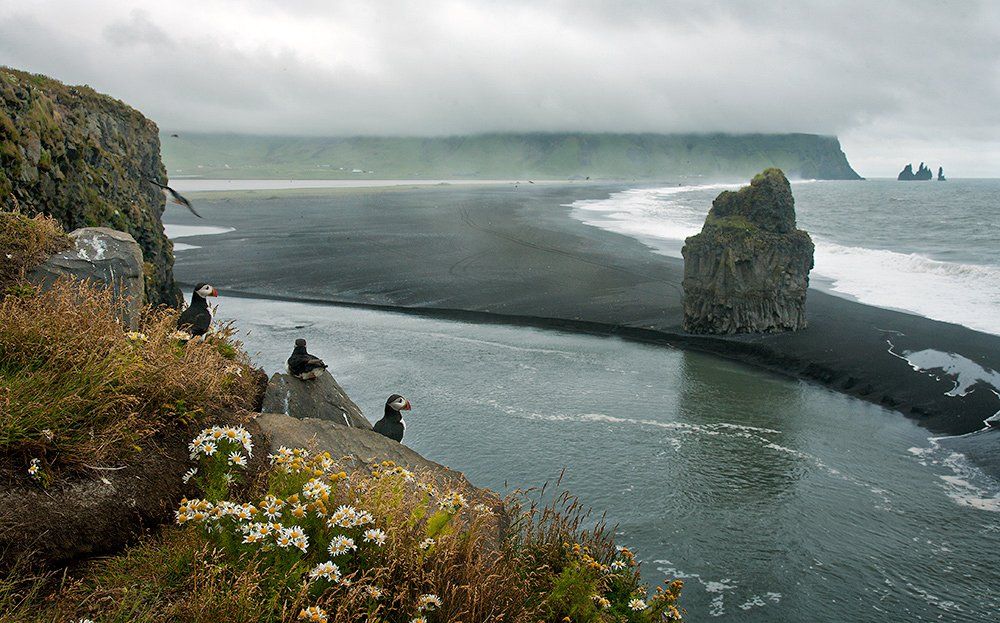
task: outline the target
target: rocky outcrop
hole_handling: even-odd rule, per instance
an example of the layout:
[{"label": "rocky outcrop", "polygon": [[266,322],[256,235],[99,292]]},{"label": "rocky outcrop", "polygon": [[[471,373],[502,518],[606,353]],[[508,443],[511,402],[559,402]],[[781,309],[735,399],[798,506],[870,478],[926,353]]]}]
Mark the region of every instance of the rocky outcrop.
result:
[{"label": "rocky outcrop", "polygon": [[27,277],[29,281],[47,287],[61,277],[69,277],[79,280],[88,280],[112,289],[116,300],[121,303],[122,320],[133,329],[137,326],[144,303],[144,279],[142,250],[130,234],[106,228],[82,228],[68,234],[74,244],[73,248],[55,254],[28,272]]},{"label": "rocky outcrop", "polygon": [[805,304],[814,247],[808,233],[796,228],[794,201],[789,182],[779,169],[771,168],[754,177],[750,185],[736,192],[724,191],[714,201],[701,233],[687,238],[682,253],[684,260],[684,327],[687,332],[717,334],[772,332],[800,329],[806,327]]},{"label": "rocky outcrop", "polygon": [[943,167],[939,167],[937,177],[938,182],[939,181],[946,181],[946,178],[943,172]]},{"label": "rocky outcrop", "polygon": [[913,172],[912,164],[907,164],[897,177],[897,181],[925,181],[930,180],[934,177],[931,171],[923,162],[921,162],[917,171]]},{"label": "rocky outcrop", "polygon": [[[0,575],[5,565],[26,557],[39,564],[53,566],[91,556],[115,552],[133,542],[147,530],[172,521],[180,498],[198,493],[192,484],[186,484],[182,477],[193,465],[189,457],[188,443],[203,426],[191,426],[186,429],[167,431],[143,443],[138,452],[110,465],[83,465],[82,471],[62,477],[44,490],[32,482],[16,481],[0,486]],[[244,416],[226,416],[213,423],[221,425],[243,425],[252,433],[255,446],[266,446],[266,438],[253,421],[246,422]],[[255,475],[265,470],[268,464],[266,451],[255,450],[246,469],[248,474]]]},{"label": "rocky outcrop", "polygon": [[290,448],[300,447],[315,452],[328,451],[348,471],[369,467],[387,460],[408,469],[428,475],[442,486],[463,491],[470,500],[486,503],[494,507],[499,505],[499,499],[493,492],[473,486],[463,474],[429,460],[407,447],[373,431],[343,426],[331,421],[311,418],[300,419],[281,414],[263,413],[254,420],[254,424],[268,441],[268,452],[274,452],[282,446]]},{"label": "rocky outcrop", "polygon": [[57,218],[65,230],[101,226],[128,232],[143,249],[146,296],[151,303],[177,304],[181,298],[172,278],[172,245],[164,234],[161,218],[165,203],[161,191],[146,180],[167,180],[161,159],[157,125],[129,106],[86,87],[67,86],[49,78],[0,67],[0,209],[18,208],[29,215],[44,213]]},{"label": "rocky outcrop", "polygon": [[278,413],[301,419],[306,418],[329,421],[336,426],[359,428],[371,430],[373,426],[364,416],[360,409],[346,394],[344,390],[330,374],[324,374],[313,380],[304,381],[285,373],[275,373],[268,383],[263,402],[262,413]]},{"label": "rocky outcrop", "polygon": [[326,419],[306,418],[297,418],[282,414],[263,413],[254,420],[268,440],[272,451],[282,446],[291,448],[300,447],[313,451],[327,451],[337,458],[350,456],[360,465],[368,465],[387,460],[411,469],[426,469],[445,472],[451,477],[464,480],[464,476],[424,457],[402,444],[370,430],[347,427]]}]

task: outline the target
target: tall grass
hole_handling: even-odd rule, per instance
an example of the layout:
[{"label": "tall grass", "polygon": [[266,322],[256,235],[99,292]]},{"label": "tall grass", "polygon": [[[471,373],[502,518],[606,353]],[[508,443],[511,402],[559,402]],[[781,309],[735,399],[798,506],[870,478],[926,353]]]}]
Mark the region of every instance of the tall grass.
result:
[{"label": "tall grass", "polygon": [[148,309],[141,320],[141,332],[131,332],[121,324],[111,292],[82,282],[60,281],[45,293],[28,290],[0,301],[0,458],[17,461],[39,459],[44,471],[98,461],[119,455],[168,425],[185,424],[201,416],[251,406],[257,391],[248,359],[228,328],[203,341],[180,342],[172,336],[176,321],[176,310]]}]

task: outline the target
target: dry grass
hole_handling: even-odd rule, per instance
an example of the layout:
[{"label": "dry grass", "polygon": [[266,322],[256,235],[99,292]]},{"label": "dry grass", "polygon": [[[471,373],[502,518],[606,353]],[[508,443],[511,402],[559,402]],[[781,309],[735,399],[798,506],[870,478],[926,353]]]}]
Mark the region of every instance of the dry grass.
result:
[{"label": "dry grass", "polygon": [[26,271],[45,260],[49,256],[72,245],[70,240],[55,219],[41,215],[30,218],[16,212],[0,211],[0,298],[12,287],[19,283]]},{"label": "dry grass", "polygon": [[110,292],[81,282],[60,281],[42,295],[31,291],[7,296],[0,304],[0,457],[26,466],[29,459],[39,458],[44,472],[88,462],[95,463],[128,451],[143,439],[174,423],[187,424],[201,416],[250,406],[257,392],[248,359],[227,328],[206,341],[194,341],[184,344],[171,337],[176,323],[176,310],[147,310],[139,333],[131,333],[120,322]]}]

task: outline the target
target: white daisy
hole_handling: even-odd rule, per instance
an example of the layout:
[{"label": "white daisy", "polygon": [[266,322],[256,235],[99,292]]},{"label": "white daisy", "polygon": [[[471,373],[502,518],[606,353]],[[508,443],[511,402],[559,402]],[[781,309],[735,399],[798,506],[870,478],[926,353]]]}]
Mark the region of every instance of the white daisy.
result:
[{"label": "white daisy", "polygon": [[418,610],[423,611],[430,611],[441,607],[442,603],[441,599],[436,594],[423,594],[418,599]]},{"label": "white daisy", "polygon": [[387,538],[386,532],[380,529],[368,529],[364,531],[363,536],[365,542],[373,543],[379,546],[383,546]]},{"label": "white daisy", "polygon": [[313,579],[324,578],[333,582],[339,581],[341,577],[340,567],[331,561],[326,561],[326,562],[318,564],[310,571],[310,577]]},{"label": "white daisy", "polygon": [[352,538],[341,535],[336,535],[331,541],[329,545],[328,550],[332,556],[339,556],[357,548]]},{"label": "white daisy", "polygon": [[435,540],[432,538],[427,538],[419,543],[418,547],[422,550],[428,550],[435,545]]},{"label": "white daisy", "polygon": [[645,601],[641,599],[635,598],[630,601],[628,605],[631,610],[636,611],[642,611],[647,607]]}]

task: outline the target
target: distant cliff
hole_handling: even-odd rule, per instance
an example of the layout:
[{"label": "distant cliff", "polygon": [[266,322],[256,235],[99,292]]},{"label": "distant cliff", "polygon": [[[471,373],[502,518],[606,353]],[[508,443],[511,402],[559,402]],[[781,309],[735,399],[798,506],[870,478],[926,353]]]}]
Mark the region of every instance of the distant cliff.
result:
[{"label": "distant cliff", "polygon": [[46,77],[0,67],[0,210],[18,208],[29,215],[43,213],[56,218],[67,231],[87,226],[104,226],[129,232],[142,248],[145,262],[145,289],[148,300],[155,303],[176,303],[179,293],[172,279],[173,249],[164,234],[160,218],[165,204],[161,191],[143,180],[164,179],[157,125],[129,106],[84,86],[68,86]]},{"label": "distant cliff", "polygon": [[836,137],[805,134],[745,135],[709,134],[607,134],[559,133],[496,134],[444,137],[373,137],[317,138],[175,133],[162,134],[163,159],[171,175],[194,175],[218,178],[252,178],[257,177],[349,179],[487,179],[496,178],[668,180],[695,177],[709,180],[744,179],[767,167],[779,167],[796,179],[861,179],[849,164]]}]

